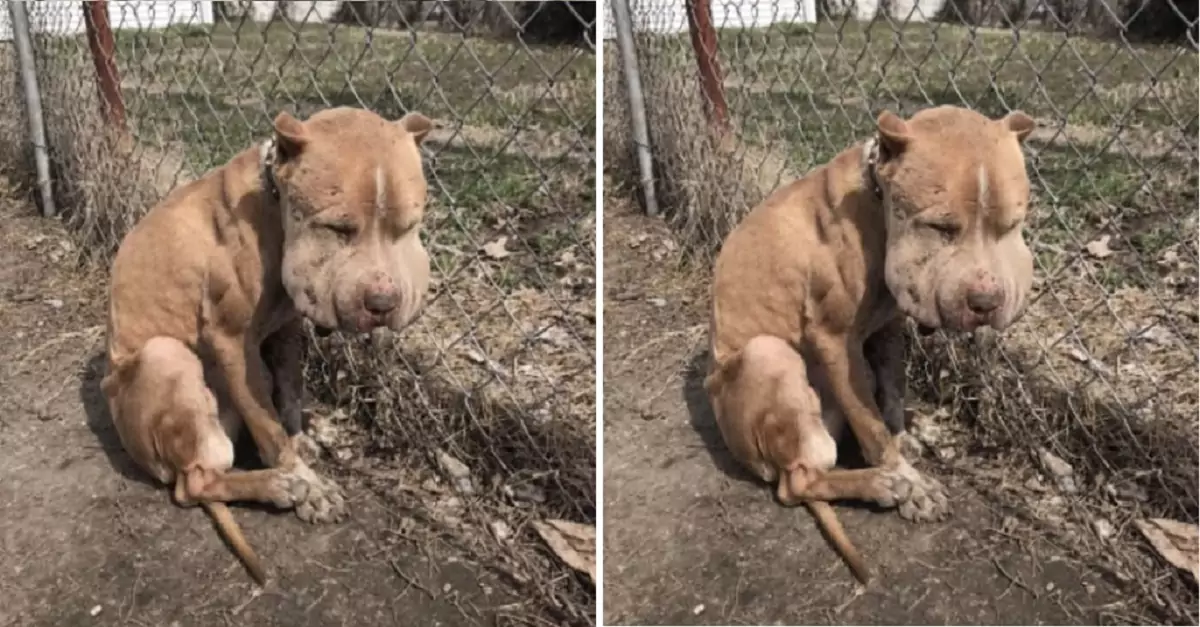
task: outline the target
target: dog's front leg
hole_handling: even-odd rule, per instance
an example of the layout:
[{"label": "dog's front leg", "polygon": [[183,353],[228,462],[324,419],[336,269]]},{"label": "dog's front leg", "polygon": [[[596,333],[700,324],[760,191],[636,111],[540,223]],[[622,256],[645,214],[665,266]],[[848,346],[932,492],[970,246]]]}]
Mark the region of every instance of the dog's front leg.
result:
[{"label": "dog's front leg", "polygon": [[271,400],[272,387],[270,374],[259,347],[243,338],[217,334],[208,338],[216,365],[227,384],[231,405],[241,416],[257,447],[264,463],[270,467],[277,467],[309,485],[307,500],[296,505],[297,516],[308,522],[334,522],[344,517],[346,512],[344,498],[339,487],[330,481],[319,477],[298,455],[293,442],[287,435]]},{"label": "dog's front leg", "polygon": [[874,379],[861,342],[845,334],[822,331],[810,335],[810,342],[818,359],[825,370],[833,400],[840,406],[868,464],[881,467],[890,474],[891,482],[895,487],[900,516],[911,521],[929,521],[943,519],[948,512],[948,500],[941,482],[923,476],[912,467],[900,452],[897,440],[889,433],[875,399]]},{"label": "dog's front leg", "polygon": [[273,380],[273,393],[272,398],[282,423],[288,435],[294,436],[302,431],[303,385],[302,361],[304,336],[302,320],[298,318],[285,325],[265,340],[262,351],[263,358]]},{"label": "dog's front leg", "polygon": [[893,435],[902,433],[905,429],[905,399],[906,383],[905,360],[905,328],[903,318],[897,318],[868,338],[864,345],[864,354],[869,366],[874,373],[875,385],[875,398],[884,422]]}]

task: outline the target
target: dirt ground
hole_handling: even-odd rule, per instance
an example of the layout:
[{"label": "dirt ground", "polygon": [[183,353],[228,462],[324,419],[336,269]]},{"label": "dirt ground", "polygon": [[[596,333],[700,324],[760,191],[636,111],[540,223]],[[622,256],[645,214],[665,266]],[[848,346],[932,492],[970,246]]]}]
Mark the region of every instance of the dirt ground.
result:
[{"label": "dirt ground", "polygon": [[311,527],[289,513],[237,507],[233,513],[267,565],[271,581],[260,594],[221,541],[202,510],[174,507],[166,490],[148,484],[121,449],[98,393],[103,335],[104,279],[82,275],[68,264],[70,241],[56,223],[35,217],[33,206],[0,197],[0,327],[5,341],[0,346],[0,504],[1,625],[265,625],[496,624],[506,616],[522,614],[522,605],[500,579],[474,567],[441,542],[413,542],[414,503],[398,488],[408,479],[397,470],[356,460],[318,463],[317,470],[337,479],[346,490],[352,513],[345,524]]},{"label": "dirt ground", "polygon": [[822,538],[807,510],[780,508],[767,487],[747,479],[725,452],[700,386],[706,329],[707,285],[694,273],[676,269],[670,232],[660,221],[648,219],[606,194],[605,213],[604,576],[605,624],[1094,624],[1115,621],[1126,601],[1106,573],[1075,560],[1069,550],[1033,530],[1034,523],[1000,507],[986,496],[988,489],[1013,480],[1000,470],[975,464],[963,450],[954,464],[918,459],[917,467],[945,482],[955,502],[953,516],[945,523],[916,525],[901,520],[894,512],[839,506],[839,516],[872,568],[876,579],[860,595],[848,571]]}]

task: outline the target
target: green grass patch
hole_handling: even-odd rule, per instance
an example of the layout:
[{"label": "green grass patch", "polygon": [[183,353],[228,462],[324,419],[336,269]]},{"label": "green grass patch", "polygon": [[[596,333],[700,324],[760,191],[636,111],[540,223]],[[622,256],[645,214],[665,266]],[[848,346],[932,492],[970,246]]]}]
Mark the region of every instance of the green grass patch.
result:
[{"label": "green grass patch", "polygon": [[[575,47],[530,45],[431,32],[374,31],[338,24],[302,26],[277,22],[266,25],[250,23],[176,27],[156,31],[122,30],[115,35],[126,100],[138,123],[148,122],[166,138],[193,141],[181,125],[164,122],[177,114],[205,134],[228,121],[229,109],[243,109],[237,116],[255,134],[265,133],[272,116],[282,109],[303,117],[327,106],[361,106],[395,118],[413,108],[439,118],[470,125],[515,128],[578,129],[587,139],[594,135],[594,55]],[[240,147],[209,138],[199,142],[207,153],[194,155],[198,164],[221,163]],[[163,109],[163,93],[181,96],[165,103],[172,109]],[[171,128],[177,128],[184,137],[167,136]]]}]

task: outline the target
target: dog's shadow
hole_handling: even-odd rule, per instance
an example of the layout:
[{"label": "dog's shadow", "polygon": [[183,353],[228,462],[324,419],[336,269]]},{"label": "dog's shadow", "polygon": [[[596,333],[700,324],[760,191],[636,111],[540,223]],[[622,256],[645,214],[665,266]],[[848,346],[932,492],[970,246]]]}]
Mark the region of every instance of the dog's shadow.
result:
[{"label": "dog's shadow", "polygon": [[[768,493],[774,498],[775,485],[766,483],[752,473],[734,457],[724,443],[706,392],[703,385],[709,362],[708,348],[704,348],[697,351],[688,362],[685,370],[682,394],[689,413],[689,424],[700,438],[714,465],[724,474],[732,480],[749,483]],[[866,466],[860,449],[853,436],[846,436],[838,444],[838,468],[860,468]],[[861,501],[847,500],[837,501],[839,505],[872,511],[884,511],[878,505]]]},{"label": "dog's shadow", "polygon": [[[106,367],[104,351],[99,351],[88,360],[80,379],[79,396],[85,410],[88,426],[94,435],[113,469],[127,479],[163,491],[164,497],[169,498],[170,488],[160,483],[139,466],[124,449],[110,414],[101,386]],[[260,458],[252,440],[243,433],[235,441],[235,468],[239,470],[252,470],[265,467]],[[271,505],[239,502],[228,504],[235,507],[273,512],[284,511]]]}]

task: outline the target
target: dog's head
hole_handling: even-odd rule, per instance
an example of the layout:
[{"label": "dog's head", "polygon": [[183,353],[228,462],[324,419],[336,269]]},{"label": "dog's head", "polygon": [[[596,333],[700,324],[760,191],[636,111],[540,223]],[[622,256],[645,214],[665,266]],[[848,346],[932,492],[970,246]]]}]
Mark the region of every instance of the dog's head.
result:
[{"label": "dog's head", "polygon": [[902,311],[926,327],[968,331],[984,325],[1003,330],[1019,316],[1027,301],[1033,278],[1033,257],[1021,234],[1029,204],[1030,189],[1021,144],[1034,128],[1033,119],[1018,111],[995,121],[968,109],[947,106],[923,110],[907,121],[886,110],[877,120],[878,134],[874,170],[887,214],[886,283]]},{"label": "dog's head", "polygon": [[429,259],[419,236],[427,195],[427,183],[423,173],[419,145],[434,126],[429,119],[415,112],[391,122],[367,110],[346,108],[324,110],[303,122],[283,112],[275,120],[275,160],[272,171],[279,197],[283,226],[282,282],[298,311],[322,328],[361,332],[384,326],[397,330],[409,322],[421,307],[429,282]]}]

